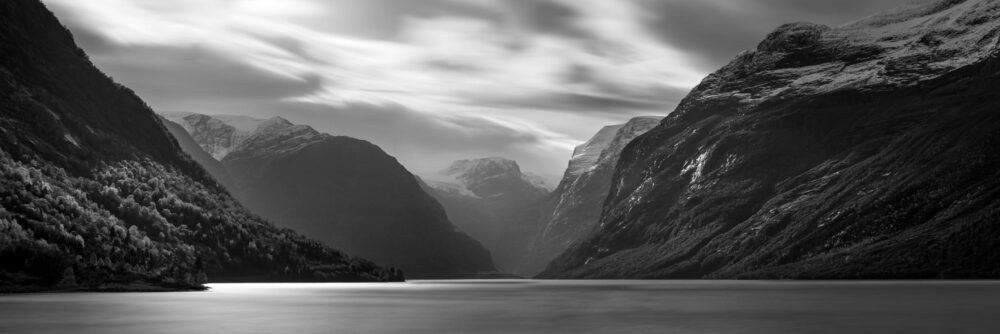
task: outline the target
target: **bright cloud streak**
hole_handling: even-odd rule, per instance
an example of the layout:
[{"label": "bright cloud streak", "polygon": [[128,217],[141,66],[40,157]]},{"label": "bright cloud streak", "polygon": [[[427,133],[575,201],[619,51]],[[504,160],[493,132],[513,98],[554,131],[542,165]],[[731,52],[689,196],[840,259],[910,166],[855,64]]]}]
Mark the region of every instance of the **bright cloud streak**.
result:
[{"label": "bright cloud streak", "polygon": [[[503,155],[519,160],[529,170],[555,175],[561,172],[573,146],[585,140],[602,126],[643,114],[666,115],[689,88],[707,74],[700,55],[663,41],[662,34],[649,24],[652,11],[637,0],[175,0],[48,0],[44,1],[67,23],[101,67],[139,92],[157,109],[215,114],[280,115],[316,126],[320,130],[359,137],[377,143],[415,171],[445,166],[453,159]],[[442,138],[461,139],[465,146],[442,145]],[[656,2],[669,7],[673,0]],[[730,1],[729,5],[742,6],[744,2]],[[216,96],[201,91],[225,92]]]}]

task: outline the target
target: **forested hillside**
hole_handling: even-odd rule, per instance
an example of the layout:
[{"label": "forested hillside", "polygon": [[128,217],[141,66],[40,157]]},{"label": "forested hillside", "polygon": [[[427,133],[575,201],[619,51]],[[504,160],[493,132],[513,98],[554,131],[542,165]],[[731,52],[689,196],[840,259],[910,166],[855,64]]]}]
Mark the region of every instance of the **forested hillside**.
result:
[{"label": "forested hillside", "polygon": [[206,280],[361,281],[402,279],[400,271],[380,268],[370,262],[350,257],[288,230],[278,228],[245,210],[180,149],[148,106],[129,89],[118,84],[95,68],[73,41],[72,36],[38,0],[0,2],[0,104],[0,248],[0,290],[15,291],[61,288],[114,289],[198,289]]}]

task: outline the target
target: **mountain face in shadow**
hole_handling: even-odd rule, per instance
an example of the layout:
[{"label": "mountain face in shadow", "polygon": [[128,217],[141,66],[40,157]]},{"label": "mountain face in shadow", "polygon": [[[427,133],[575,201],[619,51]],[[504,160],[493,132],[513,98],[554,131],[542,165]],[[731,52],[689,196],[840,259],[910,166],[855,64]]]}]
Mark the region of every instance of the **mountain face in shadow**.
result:
[{"label": "mountain face in shadow", "polygon": [[997,41],[1000,30],[1000,2],[985,0],[937,1],[903,8],[839,28],[802,23],[785,25],[769,35],[756,50],[739,55],[733,62],[703,80],[661,124],[627,146],[615,171],[598,230],[555,260],[541,277],[604,278],[1000,278],[1000,225],[996,224],[1000,213],[1000,92],[1000,58]]},{"label": "mountain face in shadow", "polygon": [[534,231],[519,228],[522,211],[547,195],[549,191],[538,178],[522,172],[517,162],[506,158],[493,157],[487,158],[454,161],[448,168],[436,173],[425,173],[421,177],[425,183],[425,189],[439,201],[455,224],[485,245],[493,255],[494,260],[501,271],[514,272],[523,250],[533,236]]},{"label": "mountain face in shadow", "polygon": [[403,279],[397,270],[379,268],[370,262],[350,257],[286,229],[280,229],[250,213],[229,196],[202,168],[185,155],[150,108],[129,89],[118,84],[95,68],[74,42],[72,36],[38,0],[0,2],[0,94],[0,291],[16,291],[61,288],[118,289],[198,289],[206,280],[311,281],[370,281]]},{"label": "mountain face in shadow", "polygon": [[320,133],[305,125],[295,125],[280,117],[262,120],[238,116],[212,116],[189,114],[169,116],[181,124],[202,148],[217,157],[236,185],[230,188],[239,201],[255,212],[275,222],[354,254],[403,269],[409,277],[430,278],[474,277],[479,272],[495,271],[489,254],[480,244],[453,226],[439,203],[420,188],[416,178],[393,158],[371,143],[357,139]]},{"label": "mountain face in shadow", "polygon": [[514,257],[517,261],[512,272],[525,276],[533,276],[544,270],[546,265],[576,242],[589,235],[598,222],[604,202],[610,188],[614,169],[625,146],[635,138],[655,127],[663,117],[635,117],[626,123],[604,127],[588,141],[576,148],[560,183],[554,192],[542,200],[522,209],[519,217],[529,234],[522,238],[528,242],[521,246]]}]

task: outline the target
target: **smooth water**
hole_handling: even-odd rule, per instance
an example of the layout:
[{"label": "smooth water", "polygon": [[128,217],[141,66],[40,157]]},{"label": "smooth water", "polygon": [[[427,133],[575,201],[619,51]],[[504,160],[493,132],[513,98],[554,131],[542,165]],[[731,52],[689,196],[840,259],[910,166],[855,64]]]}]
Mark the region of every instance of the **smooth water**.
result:
[{"label": "smooth water", "polygon": [[1000,333],[1000,282],[759,282],[737,281],[418,281],[386,284],[212,284],[209,292],[133,293],[50,293],[0,296],[0,333],[435,333]]}]

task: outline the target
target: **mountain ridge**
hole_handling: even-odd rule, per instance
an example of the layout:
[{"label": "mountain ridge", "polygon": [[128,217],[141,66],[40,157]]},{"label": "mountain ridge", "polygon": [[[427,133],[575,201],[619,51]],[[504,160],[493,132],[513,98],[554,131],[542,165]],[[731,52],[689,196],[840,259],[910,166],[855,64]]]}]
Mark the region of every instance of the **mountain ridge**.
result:
[{"label": "mountain ridge", "polygon": [[[358,139],[321,133],[306,125],[297,125],[279,116],[264,120],[243,116],[209,116],[197,114],[187,114],[178,119],[187,123],[188,133],[205,135],[199,141],[202,148],[217,149],[223,153],[221,163],[237,182],[232,191],[240,201],[256,212],[284,226],[293,228],[309,236],[328,242],[354,254],[402,268],[411,277],[436,278],[474,277],[480,273],[495,271],[488,252],[452,224],[437,201],[424,192],[417,180],[394,158],[372,143]],[[223,138],[237,138],[220,147],[213,134]],[[244,130],[226,122],[241,121]],[[212,123],[224,125],[221,132]]]},{"label": "mountain ridge", "polygon": [[559,257],[539,276],[551,278],[994,278],[1000,276],[995,268],[998,207],[997,181],[997,93],[990,89],[1000,81],[997,47],[1000,3],[980,0],[930,2],[892,11],[838,28],[807,24],[789,24],[778,28],[754,51],[746,52],[699,84],[659,126],[634,141],[623,152],[601,217],[599,230]]}]

